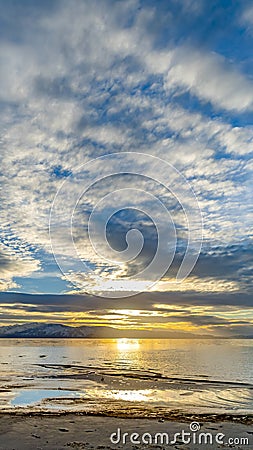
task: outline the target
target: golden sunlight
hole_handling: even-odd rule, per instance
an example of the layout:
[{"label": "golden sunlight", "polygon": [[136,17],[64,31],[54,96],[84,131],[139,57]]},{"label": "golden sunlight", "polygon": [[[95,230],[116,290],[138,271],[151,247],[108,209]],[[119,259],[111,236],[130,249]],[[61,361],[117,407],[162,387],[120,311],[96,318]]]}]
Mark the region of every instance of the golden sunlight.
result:
[{"label": "golden sunlight", "polygon": [[133,351],[137,351],[139,349],[140,345],[139,340],[137,339],[133,339],[123,338],[121,339],[117,339],[117,348],[119,352]]}]

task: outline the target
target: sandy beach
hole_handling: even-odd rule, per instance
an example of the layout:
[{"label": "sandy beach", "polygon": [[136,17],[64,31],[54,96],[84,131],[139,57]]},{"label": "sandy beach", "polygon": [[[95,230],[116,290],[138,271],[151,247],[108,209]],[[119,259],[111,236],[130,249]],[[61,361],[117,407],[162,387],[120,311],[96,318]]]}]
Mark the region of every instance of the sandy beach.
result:
[{"label": "sandy beach", "polygon": [[[253,447],[253,418],[242,418],[229,421],[219,420],[210,417],[210,421],[203,420],[190,422],[190,417],[182,421],[157,419],[133,419],[110,417],[89,416],[84,414],[44,415],[39,414],[33,415],[1,414],[0,419],[0,450],[31,450],[40,449],[55,450],[76,449],[123,449],[130,450],[139,449],[159,449],[170,448],[183,450],[204,448],[206,449],[231,448],[240,449]],[[182,433],[182,429],[191,434],[191,441],[196,435],[196,444],[192,442],[185,444],[181,436],[178,434],[176,444],[171,443],[176,433]],[[191,423],[200,424],[200,430],[195,433],[191,432]],[[162,443],[160,433],[164,433],[170,437],[170,444],[166,443],[164,434]],[[205,433],[209,442],[205,443],[205,436],[202,436],[202,443],[198,442],[200,433]],[[110,438],[113,432],[113,443]],[[155,444],[155,437],[158,432],[157,440]],[[212,437],[212,443],[210,443],[210,433]],[[152,437],[152,443],[149,442],[150,436]],[[134,434],[138,433],[139,437]]]},{"label": "sandy beach", "polygon": [[0,379],[0,450],[170,450],[253,449],[253,98],[253,0],[0,0]]},{"label": "sandy beach", "polygon": [[[2,341],[0,392],[0,450],[25,450],[44,449],[49,450],[72,449],[165,449],[170,448],[186,450],[190,449],[253,448],[253,389],[251,371],[247,364],[251,359],[251,347],[248,342],[229,344],[230,352],[224,352],[225,344],[205,342],[199,346],[198,354],[216,353],[223,366],[197,367],[190,363],[195,353],[185,342],[138,342],[141,347],[135,348],[135,342],[125,343],[110,341],[49,341],[10,341]],[[241,373],[225,357],[236,352],[244,360],[240,367]],[[181,366],[174,367],[175,355],[180,356]],[[221,367],[226,368],[226,377],[221,377]]]}]

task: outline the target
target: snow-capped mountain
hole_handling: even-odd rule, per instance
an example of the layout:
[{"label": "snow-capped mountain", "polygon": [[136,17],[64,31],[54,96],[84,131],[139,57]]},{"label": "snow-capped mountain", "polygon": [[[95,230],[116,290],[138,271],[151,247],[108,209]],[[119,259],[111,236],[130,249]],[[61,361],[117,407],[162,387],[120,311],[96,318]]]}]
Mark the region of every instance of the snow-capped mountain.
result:
[{"label": "snow-capped mountain", "polygon": [[32,323],[28,323],[30,324],[17,325],[0,327],[0,337],[10,337],[27,338],[25,337],[33,338],[68,338],[87,337],[87,331],[85,334],[85,327],[82,327],[82,329],[59,324]]},{"label": "snow-capped mountain", "polygon": [[166,331],[160,330],[153,331],[145,330],[122,330],[110,327],[102,326],[83,326],[75,327],[59,324],[35,323],[28,323],[30,324],[14,325],[0,327],[0,338],[124,338],[122,337],[131,338],[191,338],[198,337],[193,334],[185,332]]}]

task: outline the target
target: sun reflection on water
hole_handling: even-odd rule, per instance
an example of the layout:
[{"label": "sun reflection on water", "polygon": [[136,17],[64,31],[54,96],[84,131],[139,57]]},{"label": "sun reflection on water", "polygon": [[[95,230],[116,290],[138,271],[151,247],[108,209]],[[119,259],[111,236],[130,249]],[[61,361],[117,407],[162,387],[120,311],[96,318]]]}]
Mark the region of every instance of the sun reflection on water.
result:
[{"label": "sun reflection on water", "polygon": [[149,400],[152,393],[152,390],[147,389],[145,390],[120,390],[108,392],[108,398],[112,398],[118,400],[130,401],[131,402],[145,401]]},{"label": "sun reflection on water", "polygon": [[121,339],[117,339],[117,350],[120,352],[128,352],[135,351],[139,350],[140,346],[140,343],[138,339],[133,339],[123,338]]}]

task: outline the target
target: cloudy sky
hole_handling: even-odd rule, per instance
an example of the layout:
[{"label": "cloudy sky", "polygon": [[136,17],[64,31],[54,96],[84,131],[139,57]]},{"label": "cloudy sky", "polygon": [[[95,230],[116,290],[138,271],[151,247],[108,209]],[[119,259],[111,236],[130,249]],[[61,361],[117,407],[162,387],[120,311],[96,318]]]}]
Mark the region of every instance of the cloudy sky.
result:
[{"label": "cloudy sky", "polygon": [[0,0],[1,10],[0,36],[1,190],[0,305],[0,325],[39,321],[148,329],[184,330],[199,334],[222,335],[253,335],[252,297],[253,293],[252,209],[253,179],[253,58],[253,9],[251,1],[158,0],[42,0]]}]

